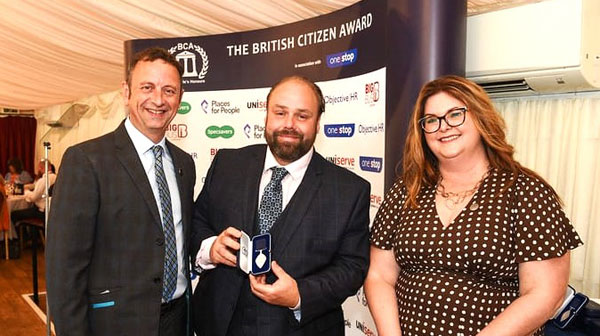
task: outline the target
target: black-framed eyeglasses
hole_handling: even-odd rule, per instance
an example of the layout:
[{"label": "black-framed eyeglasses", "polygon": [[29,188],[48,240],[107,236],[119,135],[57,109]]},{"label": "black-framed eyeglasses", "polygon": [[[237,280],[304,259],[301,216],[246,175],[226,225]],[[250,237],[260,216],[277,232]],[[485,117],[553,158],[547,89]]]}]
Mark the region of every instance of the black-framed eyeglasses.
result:
[{"label": "black-framed eyeglasses", "polygon": [[456,127],[462,125],[465,121],[466,117],[467,107],[456,107],[447,111],[443,116],[439,117],[432,115],[425,115],[423,118],[419,119],[419,123],[425,133],[435,133],[440,129],[441,125],[441,121],[444,120],[448,126],[452,127]]}]

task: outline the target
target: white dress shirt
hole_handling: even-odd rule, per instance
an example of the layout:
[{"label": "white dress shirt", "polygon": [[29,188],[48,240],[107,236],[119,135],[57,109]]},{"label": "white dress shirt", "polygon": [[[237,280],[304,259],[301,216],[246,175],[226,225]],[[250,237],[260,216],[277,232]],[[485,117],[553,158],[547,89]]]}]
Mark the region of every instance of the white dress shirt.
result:
[{"label": "white dress shirt", "polygon": [[[265,160],[260,181],[257,209],[260,204],[264,190],[271,178],[272,172],[271,168],[276,167],[284,167],[289,173],[282,179],[282,211],[284,211],[291,198],[292,198],[302,181],[314,152],[314,148],[312,148],[303,156],[297,160],[287,165],[283,166],[278,163],[268,146],[267,145]],[[212,236],[202,241],[201,246],[196,259],[196,265],[205,271],[217,267],[210,261],[210,250],[217,236]],[[300,301],[297,306],[291,309],[295,311],[296,319],[300,319],[299,315]]]},{"label": "white dress shirt", "polygon": [[[33,191],[25,190],[25,199],[27,202],[34,203],[41,213],[45,211],[45,200],[43,196],[45,192],[45,185],[46,173],[44,173],[42,177],[35,182]],[[49,186],[53,185],[56,179],[56,175],[49,171],[48,178],[49,182]]]},{"label": "white dress shirt", "polygon": [[173,298],[177,298],[184,294],[187,287],[187,280],[185,275],[183,245],[183,235],[182,212],[180,197],[176,178],[175,169],[172,158],[166,144],[165,137],[155,144],[138,130],[131,122],[128,117],[125,123],[126,130],[134,145],[136,151],[140,159],[151,186],[158,209],[162,219],[162,212],[159,193],[154,166],[155,162],[154,155],[152,148],[156,145],[163,147],[163,169],[165,173],[171,199],[173,218],[173,222],[175,226],[176,245],[177,251],[178,268],[176,289]]}]

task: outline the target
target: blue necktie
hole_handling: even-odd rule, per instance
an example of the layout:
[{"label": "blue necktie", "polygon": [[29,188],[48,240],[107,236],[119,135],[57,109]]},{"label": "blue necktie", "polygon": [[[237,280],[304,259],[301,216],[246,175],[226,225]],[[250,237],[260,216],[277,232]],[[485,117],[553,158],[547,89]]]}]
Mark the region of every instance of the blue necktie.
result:
[{"label": "blue necktie", "polygon": [[162,297],[164,302],[171,300],[176,290],[177,276],[177,260],[176,241],[172,210],[171,199],[162,161],[163,148],[158,145],[152,147],[155,159],[155,172],[159,195],[162,213],[162,222],[165,239],[165,248],[164,271]]},{"label": "blue necktie", "polygon": [[282,211],[282,186],[281,181],[288,173],[285,168],[277,167],[271,168],[272,172],[271,180],[267,185],[264,190],[259,207],[258,215],[258,221],[260,234],[263,234],[269,231],[281,213]]}]

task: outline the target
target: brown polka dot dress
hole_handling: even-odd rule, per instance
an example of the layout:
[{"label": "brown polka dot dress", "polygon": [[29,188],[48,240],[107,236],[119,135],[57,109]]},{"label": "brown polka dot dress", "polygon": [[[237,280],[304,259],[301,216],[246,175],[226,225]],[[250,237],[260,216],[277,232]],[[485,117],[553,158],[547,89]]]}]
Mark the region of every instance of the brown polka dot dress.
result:
[{"label": "brown polka dot dress", "polygon": [[[371,244],[382,249],[393,249],[400,271],[395,287],[403,336],[420,335],[475,335],[481,330],[519,296],[518,263],[557,257],[583,244],[549,189],[536,179],[520,175],[515,183],[503,194],[496,195],[513,176],[493,170],[455,220],[445,230],[438,217],[435,205],[435,186],[423,187],[417,198],[419,209],[402,209],[406,199],[406,188],[398,181],[387,194],[375,218],[371,234]],[[533,335],[544,335],[542,328]]]}]

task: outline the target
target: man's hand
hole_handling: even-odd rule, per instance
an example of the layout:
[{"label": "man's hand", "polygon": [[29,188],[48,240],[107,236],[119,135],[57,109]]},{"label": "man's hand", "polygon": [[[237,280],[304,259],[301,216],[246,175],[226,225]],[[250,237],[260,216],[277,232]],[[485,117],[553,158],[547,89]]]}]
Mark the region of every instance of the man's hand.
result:
[{"label": "man's hand", "polygon": [[291,308],[296,307],[299,301],[300,297],[296,280],[289,275],[273,260],[271,267],[274,274],[278,279],[272,284],[266,284],[266,275],[262,275],[256,276],[250,275],[250,283],[252,292],[259,298],[268,303]]},{"label": "man's hand", "polygon": [[229,227],[219,234],[211,247],[209,254],[211,263],[215,264],[224,264],[232,267],[236,267],[237,258],[236,253],[240,248],[239,239],[241,236],[241,232],[235,228]]}]

